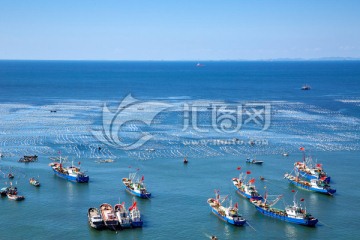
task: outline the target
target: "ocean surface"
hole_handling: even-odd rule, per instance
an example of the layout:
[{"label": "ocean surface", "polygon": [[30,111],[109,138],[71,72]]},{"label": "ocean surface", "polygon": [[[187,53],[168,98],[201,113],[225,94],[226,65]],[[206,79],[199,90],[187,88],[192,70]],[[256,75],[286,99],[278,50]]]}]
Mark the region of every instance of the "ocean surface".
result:
[{"label": "ocean surface", "polygon": [[[0,239],[203,239],[215,234],[220,239],[354,239],[360,235],[360,193],[358,176],[360,145],[360,62],[353,61],[325,62],[202,62],[203,66],[196,67],[197,62],[129,62],[83,61],[0,61],[0,152],[4,155],[0,160],[1,185],[17,185],[20,195],[25,195],[25,201],[16,202],[1,198]],[[87,221],[88,207],[96,207],[105,202],[112,204],[125,201],[128,207],[133,199],[123,188],[121,179],[136,171],[139,177],[144,176],[146,185],[154,197],[148,200],[137,199],[144,222],[143,228],[113,232],[108,230],[97,231],[90,228]],[[275,206],[282,208],[293,201],[293,189],[298,190],[294,199],[304,198],[307,211],[320,220],[315,228],[300,226],[263,216],[245,199],[235,193],[231,179],[246,171],[250,171],[261,194],[266,190],[272,195],[283,194],[283,199]],[[286,172],[291,172],[294,162],[302,159],[301,146],[316,162],[321,163],[332,179],[331,186],[338,191],[331,197],[295,188],[282,178]],[[214,196],[214,189],[239,204],[239,212],[248,220],[249,225],[234,227],[223,222],[210,213],[206,200]],[[66,164],[79,164],[91,176],[88,184],[71,183],[55,176],[48,164],[60,154],[68,159]],[[39,156],[38,162],[27,164],[16,162],[21,156],[35,154]],[[246,157],[264,160],[263,166],[245,164]],[[38,177],[42,185],[39,189],[29,184],[29,177]],[[10,171],[16,176],[11,182],[5,177]],[[310,91],[299,90],[305,84],[312,86]],[[184,156],[189,160],[188,166],[182,163]],[[114,163],[98,163],[111,158]],[[264,176],[267,181],[260,181],[259,176]]]}]

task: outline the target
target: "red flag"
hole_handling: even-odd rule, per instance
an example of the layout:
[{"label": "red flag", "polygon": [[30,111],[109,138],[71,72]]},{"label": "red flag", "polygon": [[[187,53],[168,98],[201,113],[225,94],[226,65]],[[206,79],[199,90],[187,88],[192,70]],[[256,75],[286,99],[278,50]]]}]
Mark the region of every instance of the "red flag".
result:
[{"label": "red flag", "polygon": [[242,168],[239,166],[238,165],[237,170],[240,170]]},{"label": "red flag", "polygon": [[249,180],[250,181],[248,182],[252,184],[255,183],[255,178],[251,178],[253,179]]},{"label": "red flag", "polygon": [[320,163],[316,164],[316,166],[317,168],[321,168],[322,166],[322,164],[318,164]]},{"label": "red flag", "polygon": [[132,209],[136,209],[137,207],[137,203],[135,200],[134,202],[130,208],[129,209],[130,212]]},{"label": "red flag", "polygon": [[144,176],[142,176],[141,181],[144,181]]},{"label": "red flag", "polygon": [[300,151],[305,151],[305,148],[304,147],[300,147]]},{"label": "red flag", "polygon": [[82,163],[79,161],[78,164],[79,165]]},{"label": "red flag", "polygon": [[306,199],[302,198],[301,197],[300,201],[304,201]]},{"label": "red flag", "polygon": [[251,172],[249,171],[247,171],[246,174],[251,174]]},{"label": "red flag", "polygon": [[234,208],[238,208],[238,203],[236,201]]},{"label": "red flag", "polygon": [[295,192],[295,190],[292,190],[292,192]]}]

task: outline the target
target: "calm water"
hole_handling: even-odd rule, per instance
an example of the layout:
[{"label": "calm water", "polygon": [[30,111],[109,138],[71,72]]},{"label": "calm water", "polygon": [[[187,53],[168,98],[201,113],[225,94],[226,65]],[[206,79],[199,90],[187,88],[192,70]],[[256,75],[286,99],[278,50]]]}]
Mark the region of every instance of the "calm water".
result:
[{"label": "calm water", "polygon": [[[17,176],[12,182],[27,199],[22,202],[14,202],[4,198],[0,200],[2,216],[0,220],[1,239],[10,237],[17,239],[33,236],[39,239],[111,239],[205,239],[214,234],[221,239],[251,238],[256,239],[347,239],[359,235],[360,209],[357,171],[359,167],[360,139],[360,62],[205,62],[205,67],[197,68],[193,62],[96,62],[0,61],[0,151],[6,156],[0,160],[1,176],[10,171]],[[243,171],[250,170],[261,193],[266,185],[270,194],[284,194],[284,200],[276,204],[280,208],[293,200],[292,186],[282,178],[285,172],[290,172],[294,162],[301,159],[300,146],[304,146],[309,154],[323,164],[325,169],[332,177],[332,186],[338,190],[334,198],[298,189],[296,199],[305,198],[306,209],[321,221],[316,228],[308,228],[283,222],[263,216],[233,190],[231,178],[238,176],[237,166],[241,166]],[[139,176],[144,175],[147,186],[154,196],[151,200],[137,200],[143,216],[145,226],[141,229],[121,231],[117,233],[109,231],[96,231],[87,226],[87,208],[106,202],[113,204],[125,201],[129,206],[132,197],[124,191],[120,180],[139,167]],[[91,132],[102,128],[102,109],[105,103],[112,112],[129,93],[143,105],[126,114],[148,116],[144,113],[156,111],[157,104],[164,103],[172,106],[155,116],[150,126],[135,120],[121,126],[119,134],[121,140],[128,144],[138,139],[141,133],[151,133],[152,139],[139,148],[127,151],[109,146],[97,140]],[[262,132],[263,124],[243,123],[240,132],[227,134],[215,130],[211,123],[213,111],[210,104],[219,103],[233,109],[240,105],[245,106],[250,102],[271,107],[270,127]],[[214,195],[214,189],[219,189],[222,195],[229,194],[233,201],[239,203],[239,210],[252,226],[236,227],[228,225],[211,215],[206,200]],[[51,156],[57,156],[59,151],[76,163],[80,161],[83,169],[88,171],[91,180],[90,184],[74,184],[54,176],[49,166]],[[192,104],[198,108],[198,127],[209,132],[199,132],[191,127],[184,130],[183,104]],[[16,161],[24,154],[39,154],[39,162],[30,164],[21,164]],[[264,160],[264,166],[247,165],[243,162],[249,156]],[[36,189],[27,182],[30,177],[39,177],[42,186]],[[218,144],[218,140],[231,140],[235,138],[242,140],[241,144]],[[306,83],[311,85],[312,91],[300,91],[300,87]],[[100,164],[95,161],[114,158],[114,163]],[[186,155],[190,163],[185,167],[181,161]],[[259,176],[265,176],[268,181],[258,182]],[[282,152],[290,152],[290,157],[282,157]],[[2,185],[10,183],[5,177]],[[248,141],[256,141],[252,147]],[[197,140],[208,140],[198,144]]]}]

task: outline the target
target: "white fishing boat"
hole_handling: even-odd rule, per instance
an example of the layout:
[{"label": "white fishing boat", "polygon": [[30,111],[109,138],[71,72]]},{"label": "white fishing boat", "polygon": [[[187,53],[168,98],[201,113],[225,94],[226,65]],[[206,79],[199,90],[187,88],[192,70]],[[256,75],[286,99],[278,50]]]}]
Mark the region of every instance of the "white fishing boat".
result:
[{"label": "white fishing boat", "polygon": [[95,229],[102,229],[106,226],[105,225],[102,219],[100,212],[97,208],[89,208],[88,211],[88,221],[90,226]]},{"label": "white fishing boat", "polygon": [[143,175],[141,179],[137,178],[136,177],[136,173],[130,173],[129,176],[129,178],[123,178],[122,181],[125,187],[126,191],[127,191],[132,194],[141,198],[149,198],[151,197],[151,193],[147,191],[147,190],[144,183],[144,177]]},{"label": "white fishing boat", "polygon": [[129,213],[126,208],[124,203],[121,204],[117,204],[114,206],[115,212],[116,215],[120,225],[123,228],[130,228],[132,226],[131,223],[131,219]]}]

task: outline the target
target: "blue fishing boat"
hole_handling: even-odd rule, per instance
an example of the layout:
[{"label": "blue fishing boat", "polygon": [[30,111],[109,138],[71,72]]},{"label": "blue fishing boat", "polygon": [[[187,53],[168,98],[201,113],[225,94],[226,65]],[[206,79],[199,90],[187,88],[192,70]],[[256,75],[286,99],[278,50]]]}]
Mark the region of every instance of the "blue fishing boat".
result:
[{"label": "blue fishing boat", "polygon": [[131,226],[134,228],[142,227],[143,225],[143,221],[141,217],[140,211],[137,206],[137,203],[133,197],[133,203],[131,207],[129,209],[129,216],[131,220]]},{"label": "blue fishing boat", "polygon": [[247,182],[246,177],[243,177],[243,174],[240,174],[239,178],[233,178],[232,181],[235,189],[237,193],[244,197],[249,199],[251,198],[260,200],[263,199],[261,195],[258,192],[254,184],[255,183],[255,179],[253,178],[248,181]]},{"label": "blue fishing boat", "polygon": [[239,226],[243,226],[246,222],[246,221],[242,216],[238,214],[238,205],[232,206],[232,204],[230,201],[230,205],[231,206],[227,207],[222,206],[222,203],[226,200],[228,196],[222,197],[216,191],[216,197],[214,198],[209,198],[207,201],[211,209],[212,213],[218,217],[220,219],[232,225]]},{"label": "blue fishing boat", "polygon": [[263,163],[263,161],[253,159],[247,158],[246,161],[246,163],[253,164],[262,165]]},{"label": "blue fishing boat", "polygon": [[293,205],[285,207],[285,210],[274,208],[272,207],[282,198],[282,194],[273,201],[269,203],[267,201],[267,197],[264,198],[264,200],[250,199],[250,201],[255,207],[258,211],[266,216],[272,217],[280,220],[292,223],[308,226],[315,226],[318,221],[319,220],[315,218],[309,213],[299,204],[295,200],[295,194],[294,197]]},{"label": "blue fishing boat", "polygon": [[138,197],[146,199],[151,197],[151,193],[147,191],[147,190],[144,183],[144,177],[143,175],[141,179],[135,179],[136,177],[136,173],[131,173],[130,175],[129,173],[129,178],[123,178],[122,181],[125,187],[126,191]]},{"label": "blue fishing boat", "polygon": [[55,162],[49,164],[53,170],[53,171],[57,176],[70,181],[81,183],[85,183],[89,182],[89,176],[87,175],[83,172],[81,172],[80,168],[73,166],[73,164],[69,167],[63,167],[62,163]]},{"label": "blue fishing boat", "polygon": [[284,178],[285,178],[292,184],[302,189],[308,190],[329,195],[333,195],[336,191],[336,190],[331,188],[330,185],[329,185],[323,181],[318,179],[312,179],[309,181],[302,180],[298,177],[294,176],[290,174],[285,174]]},{"label": "blue fishing boat", "polygon": [[306,157],[305,153],[305,149],[306,148],[302,147],[300,149],[303,153],[303,161],[294,163],[295,170],[298,172],[301,177],[309,180],[314,179],[319,179],[326,183],[330,184],[330,179],[331,179],[323,169],[322,164],[318,163],[314,163],[311,157]]}]

